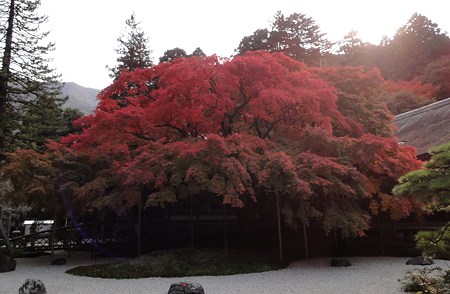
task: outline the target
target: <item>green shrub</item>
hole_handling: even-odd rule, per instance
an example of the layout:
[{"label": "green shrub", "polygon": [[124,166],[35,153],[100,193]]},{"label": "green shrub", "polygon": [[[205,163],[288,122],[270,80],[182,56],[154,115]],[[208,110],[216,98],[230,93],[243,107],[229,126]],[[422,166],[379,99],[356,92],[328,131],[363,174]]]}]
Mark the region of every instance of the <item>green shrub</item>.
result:
[{"label": "green shrub", "polygon": [[[448,228],[442,236],[443,228],[435,231],[420,231],[416,234],[415,238],[416,242],[416,246],[422,253],[422,255],[442,259],[450,259],[450,231]],[[435,241],[440,240],[437,242]]]},{"label": "green shrub", "polygon": [[428,294],[446,294],[450,293],[449,283],[446,285],[444,277],[447,273],[445,275],[442,273],[442,269],[438,267],[432,268],[426,268],[409,271],[402,281],[402,290],[406,292],[410,292]]},{"label": "green shrub", "polygon": [[445,271],[445,272],[443,276],[443,280],[445,284],[450,285],[450,270],[449,270]]},{"label": "green shrub", "polygon": [[67,273],[83,276],[109,278],[121,279],[155,277],[175,277],[209,275],[211,276],[224,275],[230,275],[248,273],[261,272],[280,269],[281,267],[280,263],[272,257],[259,252],[232,250],[226,257],[222,250],[204,249],[175,249],[177,250],[156,251],[132,260],[117,262],[106,264],[101,264],[76,267],[67,271]]}]

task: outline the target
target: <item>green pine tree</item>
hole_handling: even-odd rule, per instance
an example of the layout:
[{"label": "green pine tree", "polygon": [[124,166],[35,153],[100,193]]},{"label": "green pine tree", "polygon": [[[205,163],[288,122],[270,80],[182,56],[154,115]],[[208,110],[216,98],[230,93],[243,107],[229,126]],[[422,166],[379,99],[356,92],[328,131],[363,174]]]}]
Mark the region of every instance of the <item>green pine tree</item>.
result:
[{"label": "green pine tree", "polygon": [[244,37],[235,51],[238,55],[242,55],[249,51],[262,50],[272,52],[281,52],[294,59],[304,62],[309,65],[315,66],[319,66],[321,62],[321,57],[331,49],[331,43],[325,38],[325,34],[321,32],[319,27],[313,18],[301,13],[293,13],[287,17],[279,11],[275,14],[271,29],[258,29],[252,35]]},{"label": "green pine tree", "polygon": [[160,63],[166,62],[170,62],[177,58],[183,58],[188,57],[188,56],[185,50],[178,47],[171,49],[165,51],[163,56],[160,57],[159,60]]},{"label": "green pine tree", "polygon": [[133,71],[139,68],[144,68],[151,67],[153,63],[150,57],[151,51],[147,48],[148,39],[140,27],[138,22],[136,21],[134,12],[130,18],[126,20],[126,33],[120,36],[117,40],[119,43],[119,47],[114,51],[118,54],[116,66],[110,67],[105,67],[111,71],[110,78],[117,79],[121,72],[125,70]]},{"label": "green pine tree", "polygon": [[41,153],[45,151],[45,145],[48,140],[57,140],[61,137],[77,130],[72,127],[72,122],[83,115],[79,110],[70,108],[63,110],[62,107],[67,98],[63,99],[46,96],[40,96],[31,104],[24,105],[22,109],[21,123],[16,131],[15,137],[18,139],[18,143],[21,149],[32,149]]},{"label": "green pine tree", "polygon": [[[39,14],[40,0],[0,0],[0,28],[0,52],[2,59],[0,75],[0,159],[4,157],[7,152],[29,145],[29,134],[24,134],[24,127],[28,122],[27,114],[31,109],[41,107],[44,100],[60,106],[67,98],[60,96],[61,84],[59,80],[60,76],[49,65],[50,60],[46,54],[54,49],[54,44],[44,41],[50,32],[41,32],[40,27],[47,21],[47,17]],[[39,128],[52,128],[53,117],[44,117]]]},{"label": "green pine tree", "polygon": [[449,143],[438,146],[432,149],[430,152],[432,156],[430,160],[424,164],[423,169],[413,171],[405,175],[399,179],[399,184],[393,188],[393,193],[398,196],[407,195],[415,196],[420,200],[428,204],[430,209],[435,210],[450,210],[450,141]]}]

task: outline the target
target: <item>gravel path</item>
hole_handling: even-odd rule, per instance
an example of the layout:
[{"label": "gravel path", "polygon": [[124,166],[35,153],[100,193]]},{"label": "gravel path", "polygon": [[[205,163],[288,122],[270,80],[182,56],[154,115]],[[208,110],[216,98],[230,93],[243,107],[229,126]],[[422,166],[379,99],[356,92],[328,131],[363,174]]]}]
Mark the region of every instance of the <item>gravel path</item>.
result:
[{"label": "gravel path", "polygon": [[[346,268],[333,268],[329,266],[330,258],[324,258],[295,262],[285,269],[276,271],[262,273],[215,277],[211,276],[206,276],[187,278],[153,278],[120,280],[95,278],[73,276],[65,273],[66,270],[77,265],[92,263],[87,253],[75,253],[65,266],[49,266],[51,260],[56,257],[46,256],[35,258],[17,259],[17,267],[15,271],[6,273],[0,273],[0,294],[11,294],[18,293],[18,288],[22,285],[26,278],[33,278],[42,280],[46,287],[49,294],[166,294],[172,282],[187,281],[197,282],[203,285],[206,294],[228,294],[291,293],[326,294],[331,293],[360,294],[380,294],[401,293],[399,279],[401,279],[407,271],[417,267],[405,265],[407,258],[387,257],[350,257],[353,266]],[[450,265],[448,261],[437,260],[435,265],[447,270]],[[110,260],[102,258],[96,262],[106,262]]]}]

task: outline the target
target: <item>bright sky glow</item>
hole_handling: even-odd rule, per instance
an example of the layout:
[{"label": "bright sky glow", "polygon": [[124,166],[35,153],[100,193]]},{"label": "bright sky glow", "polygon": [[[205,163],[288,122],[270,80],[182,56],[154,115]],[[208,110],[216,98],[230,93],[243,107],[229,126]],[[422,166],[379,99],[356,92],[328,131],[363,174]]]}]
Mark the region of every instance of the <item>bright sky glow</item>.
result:
[{"label": "bright sky glow", "polygon": [[174,0],[168,1],[119,0],[42,0],[41,13],[48,15],[51,33],[47,40],[56,42],[56,50],[53,54],[54,60],[53,66],[62,76],[64,82],[75,82],[83,86],[102,89],[112,83],[105,66],[114,64],[116,57],[114,50],[118,46],[117,39],[124,30],[126,21],[133,11],[149,39],[149,47],[153,52],[151,58],[156,63],[166,50],[179,46],[189,54],[198,46],[208,55],[215,54],[225,57],[231,56],[243,37],[252,34],[256,29],[268,27],[276,11],[280,10],[286,15],[296,12],[305,14],[312,17],[331,41],[341,40],[350,30],[357,30],[362,41],[378,44],[383,36],[391,37],[416,12],[426,16],[444,31],[450,32],[450,18],[448,14],[448,3],[444,0],[381,0],[375,1],[353,0],[325,0],[319,1],[289,0],[261,1],[245,0],[229,0],[221,2],[212,0]]}]

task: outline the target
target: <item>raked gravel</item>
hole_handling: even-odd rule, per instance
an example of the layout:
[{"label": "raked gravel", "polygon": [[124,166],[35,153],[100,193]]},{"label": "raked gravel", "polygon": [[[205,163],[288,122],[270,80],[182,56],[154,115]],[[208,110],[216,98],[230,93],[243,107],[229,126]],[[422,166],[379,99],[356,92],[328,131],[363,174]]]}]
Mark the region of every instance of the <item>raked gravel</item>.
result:
[{"label": "raked gravel", "polygon": [[[405,265],[407,258],[392,257],[349,257],[352,267],[342,268],[336,268],[330,267],[330,258],[325,258],[297,261],[282,270],[260,273],[225,276],[207,276],[180,278],[157,278],[125,279],[119,280],[73,276],[65,273],[66,270],[78,265],[112,261],[112,259],[101,258],[96,261],[89,260],[89,254],[77,252],[68,260],[67,265],[57,266],[49,264],[55,256],[45,256],[34,258],[17,258],[17,269],[12,272],[0,273],[0,294],[15,294],[26,279],[31,278],[43,280],[49,294],[167,294],[171,282],[190,281],[200,283],[204,288],[206,294],[243,294],[278,293],[337,294],[376,294],[401,293],[399,279],[403,278],[406,272],[419,267],[417,266]],[[438,266],[445,270],[450,268],[450,261],[436,260],[434,266]],[[57,256],[67,257],[67,253],[59,252]]]}]

